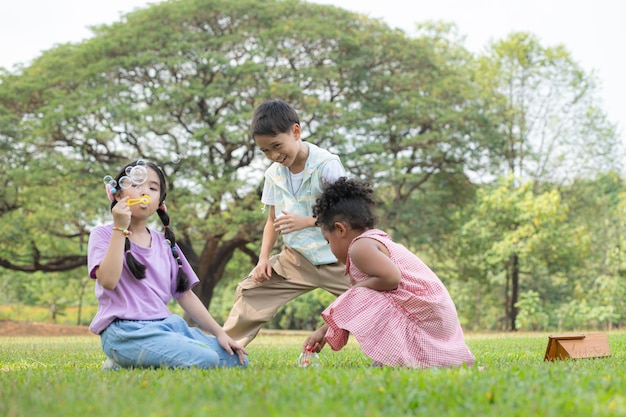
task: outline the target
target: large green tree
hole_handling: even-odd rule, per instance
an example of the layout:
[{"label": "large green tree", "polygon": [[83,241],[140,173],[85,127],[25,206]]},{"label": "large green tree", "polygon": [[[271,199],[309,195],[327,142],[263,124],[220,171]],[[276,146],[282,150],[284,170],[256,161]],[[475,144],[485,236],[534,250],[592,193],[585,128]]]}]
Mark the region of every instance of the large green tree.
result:
[{"label": "large green tree", "polygon": [[[497,320],[491,320],[497,330],[516,330],[520,296],[524,294],[540,294],[544,300],[550,300],[549,295],[568,290],[568,274],[583,265],[589,250],[590,239],[588,231],[584,226],[568,223],[569,208],[561,199],[560,193],[555,189],[536,195],[533,191],[533,182],[527,182],[515,188],[511,188],[512,176],[492,187],[486,186],[478,190],[474,203],[466,206],[460,215],[467,220],[460,231],[455,249],[457,253],[459,275],[463,281],[474,280],[478,281],[477,291],[501,294],[505,302]],[[513,276],[517,276],[523,285],[513,287]],[[563,298],[551,298],[557,306]],[[476,314],[485,308],[477,305]],[[478,317],[472,321],[480,322]],[[540,324],[547,326],[548,322]]]},{"label": "large green tree", "polygon": [[[502,165],[491,170],[488,174],[513,178],[510,182],[511,194],[517,193],[517,188],[531,180],[538,198],[546,189],[569,184],[576,179],[592,176],[597,172],[621,171],[623,150],[615,127],[602,111],[594,76],[583,71],[563,45],[544,47],[535,36],[528,33],[513,33],[504,39],[492,43],[486,53],[480,60],[478,80],[488,89],[492,89],[494,93],[489,103],[490,113],[499,118],[498,133]],[[516,306],[521,292],[520,283],[520,272],[527,267],[519,263],[523,255],[513,250],[503,262],[508,270],[505,301],[510,329],[515,329],[517,310]],[[517,222],[512,222],[508,227],[518,228]]]},{"label": "large green tree", "polygon": [[563,195],[571,210],[571,217],[588,230],[590,240],[589,255],[571,277],[568,284],[572,290],[570,297],[562,300],[563,304],[560,320],[566,326],[574,324],[580,327],[593,327],[602,324],[608,331],[615,325],[623,325],[626,314],[626,304],[624,300],[626,285],[623,279],[626,275],[626,259],[624,252],[626,241],[626,193],[624,181],[614,172],[602,174],[590,179],[579,179],[566,189]]},{"label": "large green tree", "polygon": [[[480,128],[487,124],[476,85],[465,69],[471,57],[440,29],[414,39],[377,21],[331,6],[315,5],[293,0],[260,2],[247,0],[180,0],[162,2],[124,16],[119,22],[94,28],[94,37],[79,44],[59,45],[14,74],[3,73],[0,79],[0,133],[3,145],[16,153],[5,158],[1,240],[0,263],[5,267],[25,270],[66,269],[85,264],[85,241],[92,226],[110,218],[101,178],[114,172],[129,159],[146,158],[162,166],[169,176],[168,203],[178,241],[201,279],[198,293],[207,306],[235,251],[247,254],[251,265],[255,263],[263,218],[258,196],[266,161],[255,152],[248,125],[253,108],[265,99],[279,97],[291,102],[300,113],[306,139],[339,153],[353,173],[390,186],[393,191],[389,207],[408,206],[409,196],[436,174],[463,177],[464,166],[488,154]],[[389,224],[400,222],[390,215]]]},{"label": "large green tree", "polygon": [[463,39],[457,34],[455,26],[441,23],[425,23],[418,26],[420,35],[414,39],[397,36],[386,36],[376,40],[377,45],[371,48],[370,66],[367,73],[368,80],[357,90],[356,100],[359,104],[359,112],[351,115],[359,127],[349,131],[348,140],[354,156],[348,163],[352,172],[375,181],[375,185],[381,189],[383,207],[383,223],[397,232],[397,237],[413,243],[416,229],[429,236],[438,232],[437,227],[426,227],[429,222],[435,222],[450,213],[441,206],[452,202],[462,204],[464,198],[459,198],[471,190],[467,172],[484,167],[486,162],[497,156],[493,151],[499,147],[494,120],[485,110],[489,95],[475,79],[476,66],[473,57],[462,45]]},{"label": "large green tree", "polygon": [[514,33],[503,39],[492,43],[480,59],[479,70],[479,81],[494,92],[489,109],[500,118],[498,130],[501,141],[500,152],[504,166],[495,174],[513,175],[517,184],[533,179],[538,187],[543,183],[566,184],[577,178],[592,178],[597,172],[619,171],[623,161],[623,146],[617,133],[615,124],[610,122],[603,111],[595,75],[584,71],[562,44],[551,47],[542,45],[534,34]]}]

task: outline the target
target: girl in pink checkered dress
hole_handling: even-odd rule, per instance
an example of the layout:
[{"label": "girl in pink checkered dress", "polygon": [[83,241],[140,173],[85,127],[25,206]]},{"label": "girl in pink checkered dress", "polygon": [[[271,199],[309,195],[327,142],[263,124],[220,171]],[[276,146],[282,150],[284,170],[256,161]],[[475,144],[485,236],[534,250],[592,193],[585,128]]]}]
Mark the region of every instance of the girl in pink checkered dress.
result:
[{"label": "girl in pink checkered dress", "polygon": [[375,204],[372,187],[367,183],[343,177],[326,187],[313,209],[316,220],[337,259],[346,265],[345,273],[349,275],[352,287],[336,299],[322,314],[326,324],[306,338],[302,350],[319,352],[327,342],[333,350],[339,350],[347,343],[349,334],[353,335],[366,355],[379,365],[421,368],[433,367],[472,366],[475,359],[466,344],[455,306],[444,284],[426,264],[401,244],[395,243],[387,233],[374,228],[375,220],[372,209]]}]

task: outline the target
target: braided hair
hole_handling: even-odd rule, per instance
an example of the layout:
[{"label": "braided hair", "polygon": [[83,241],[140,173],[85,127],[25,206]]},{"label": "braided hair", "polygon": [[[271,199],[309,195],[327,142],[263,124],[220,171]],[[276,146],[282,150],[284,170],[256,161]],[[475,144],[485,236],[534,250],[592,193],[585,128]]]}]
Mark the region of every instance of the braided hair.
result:
[{"label": "braided hair", "polygon": [[[189,279],[182,267],[182,260],[176,246],[176,240],[174,232],[170,228],[170,219],[165,209],[164,203],[166,195],[166,191],[167,185],[165,175],[161,169],[155,164],[151,162],[145,162],[146,166],[153,169],[158,174],[160,185],[160,189],[159,206],[156,212],[164,226],[164,233],[166,241],[169,242],[172,255],[176,260],[178,265],[178,269],[176,283],[176,292],[185,292],[189,287]],[[129,269],[135,278],[140,280],[146,278],[146,266],[140,263],[132,254],[130,250],[130,240],[126,235],[124,248],[126,261]],[[126,165],[117,175],[115,179],[119,184],[120,179],[125,175],[128,168],[136,166],[138,162],[137,160]],[[117,203],[117,200],[111,201],[111,211]]]},{"label": "braided hair", "polygon": [[370,183],[354,179],[349,179],[345,177],[340,177],[337,181],[331,184],[326,184],[321,195],[317,198],[313,210],[313,215],[316,219],[316,225],[320,226],[326,230],[332,230],[334,223],[338,221],[342,221],[350,225],[351,228],[357,230],[365,230],[373,228],[377,220],[373,212],[373,208],[376,204],[374,197],[374,192]]}]

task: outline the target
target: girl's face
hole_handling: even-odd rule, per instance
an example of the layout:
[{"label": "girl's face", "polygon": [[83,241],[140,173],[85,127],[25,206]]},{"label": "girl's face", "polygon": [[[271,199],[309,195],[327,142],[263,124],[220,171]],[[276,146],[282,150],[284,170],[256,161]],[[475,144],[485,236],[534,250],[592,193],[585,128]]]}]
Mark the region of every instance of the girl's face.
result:
[{"label": "girl's face", "polygon": [[324,227],[320,228],[324,237],[329,244],[332,253],[341,263],[346,264],[348,255],[348,249],[352,239],[348,237],[347,228],[342,223],[336,222],[331,230],[329,230]]},{"label": "girl's face", "polygon": [[140,185],[134,185],[126,189],[121,190],[116,197],[118,201],[125,197],[129,197],[128,201],[132,201],[136,199],[140,199],[147,196],[150,200],[148,204],[142,202],[138,204],[132,204],[131,209],[133,212],[133,216],[142,214],[143,213],[148,216],[154,213],[160,205],[161,191],[161,185],[159,176],[155,170],[148,166],[147,168],[147,177],[145,182]]},{"label": "girl's face", "polygon": [[281,164],[287,167],[291,167],[296,160],[301,149],[302,151],[300,137],[300,126],[296,123],[288,133],[281,133],[275,136],[257,135],[254,136],[255,143],[268,159]]}]

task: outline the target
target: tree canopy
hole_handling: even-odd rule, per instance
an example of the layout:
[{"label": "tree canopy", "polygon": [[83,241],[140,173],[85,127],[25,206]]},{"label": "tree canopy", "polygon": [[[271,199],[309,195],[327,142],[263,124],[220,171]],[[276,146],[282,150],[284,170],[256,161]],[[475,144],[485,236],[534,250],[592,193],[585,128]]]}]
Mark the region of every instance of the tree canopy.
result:
[{"label": "tree canopy", "polygon": [[[11,245],[4,251],[7,267],[42,269],[38,255],[44,249],[40,240],[25,243],[18,230],[40,230],[51,241],[45,251],[58,269],[69,268],[68,253],[84,263],[84,254],[76,241],[85,238],[94,222],[107,217],[99,178],[112,173],[128,159],[147,158],[165,168],[170,180],[168,202],[181,244],[203,281],[203,297],[206,302],[234,251],[240,249],[255,258],[253,244],[261,236],[258,190],[266,163],[255,151],[248,129],[252,109],[266,98],[282,97],[299,110],[306,139],[339,153],[352,173],[395,184],[395,202],[406,202],[407,196],[434,174],[447,172],[458,175],[481,147],[483,116],[472,111],[480,105],[480,97],[463,67],[471,58],[462,48],[440,37],[426,36],[413,40],[381,23],[334,7],[291,1],[254,2],[244,1],[169,1],[126,15],[121,22],[94,28],[95,37],[77,45],[64,45],[46,52],[19,74],[5,76],[2,83],[3,130],[7,146],[16,145],[24,150],[11,173],[36,171],[44,183],[32,184],[32,192],[40,195],[52,178],[45,204],[33,205],[27,194],[27,172],[17,179],[7,179],[23,200],[14,214],[24,220],[24,210],[40,210],[56,218],[54,224],[37,214],[33,225],[8,222],[16,227],[5,232]],[[68,206],[58,213],[49,207]]]}]

